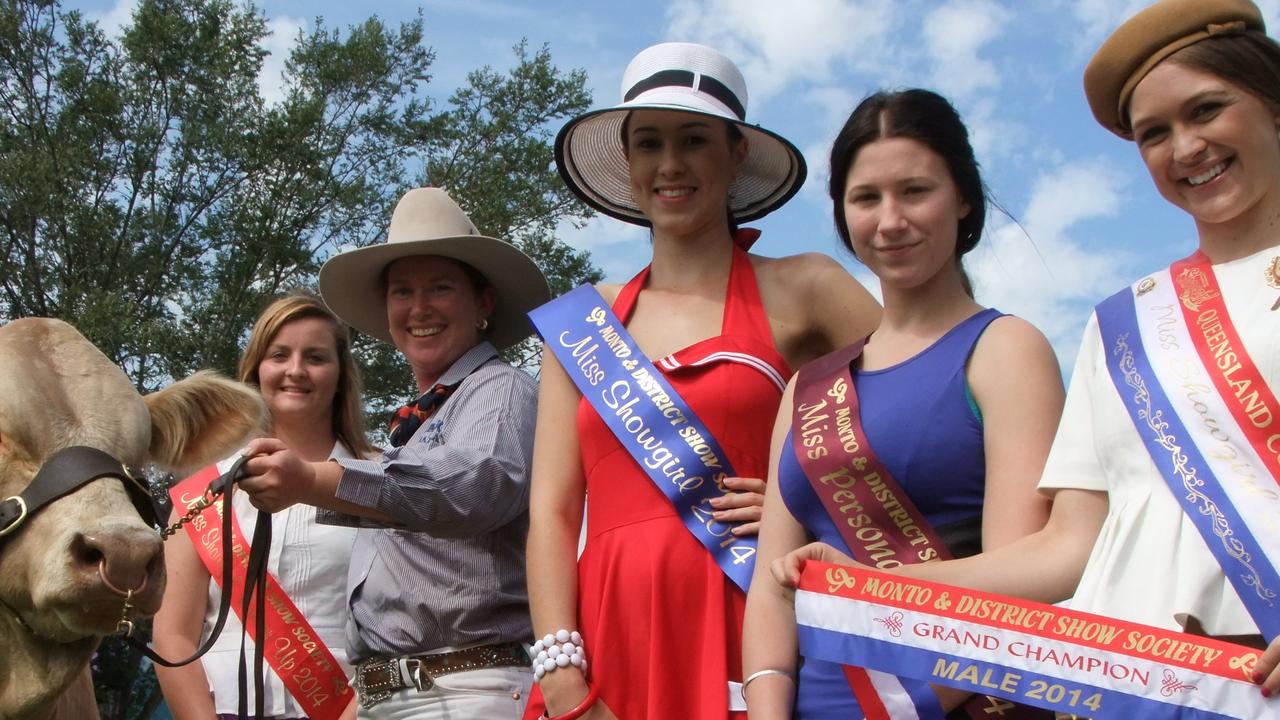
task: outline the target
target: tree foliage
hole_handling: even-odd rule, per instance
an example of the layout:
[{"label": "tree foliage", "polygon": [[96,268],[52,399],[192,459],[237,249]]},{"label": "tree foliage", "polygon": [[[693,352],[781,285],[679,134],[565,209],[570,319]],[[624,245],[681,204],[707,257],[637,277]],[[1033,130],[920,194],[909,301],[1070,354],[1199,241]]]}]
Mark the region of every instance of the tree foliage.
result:
[{"label": "tree foliage", "polygon": [[[513,242],[537,261],[557,292],[601,277],[588,256],[556,240],[556,229],[589,216],[555,175],[551,143],[555,126],[591,103],[583,71],[557,69],[548,49],[516,45],[509,69],[481,67],[443,101],[428,93],[433,60],[421,17],[392,28],[376,18],[340,31],[321,22],[298,36],[285,65],[281,100],[265,102],[259,84],[268,26],[258,10],[229,0],[141,0],[120,37],[109,37],[94,23],[50,0],[0,0],[0,321],[31,315],[66,318],[125,370],[145,392],[205,366],[232,372],[252,319],[273,295],[296,287],[313,287],[319,265],[340,248],[381,242],[396,199],[411,186],[446,186],[485,234]],[[104,718],[143,717],[158,701],[153,679],[139,679],[139,658],[119,642],[107,641],[94,662]],[[413,390],[411,375],[394,348],[367,338],[356,338],[371,412],[400,405]],[[528,342],[508,358],[530,366],[536,359]]]},{"label": "tree foliage", "polygon": [[[554,123],[589,106],[584,73],[555,68],[548,49],[517,45],[511,70],[478,69],[437,109],[426,93],[434,54],[426,45],[421,17],[393,29],[375,18],[341,32],[317,25],[299,38],[286,63],[283,100],[265,103],[258,87],[267,25],[257,10],[225,0],[143,0],[121,38],[113,40],[79,14],[44,0],[6,0],[0,7],[0,317],[38,315],[70,319],[146,391],[205,366],[231,371],[250,322],[268,298],[293,287],[312,286],[320,263],[340,247],[380,241],[395,201],[406,188],[427,183],[447,187],[486,234],[512,241],[535,257],[558,290],[600,277],[587,256],[556,241],[555,227],[587,217],[555,175],[550,142]],[[384,408],[401,402],[413,384],[391,347],[359,342],[371,407]]]}]

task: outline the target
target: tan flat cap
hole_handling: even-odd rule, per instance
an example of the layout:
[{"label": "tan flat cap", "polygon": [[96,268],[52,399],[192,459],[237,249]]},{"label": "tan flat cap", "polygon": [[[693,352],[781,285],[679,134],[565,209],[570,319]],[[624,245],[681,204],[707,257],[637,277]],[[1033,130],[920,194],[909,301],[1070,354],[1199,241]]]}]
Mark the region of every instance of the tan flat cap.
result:
[{"label": "tan flat cap", "polygon": [[1125,139],[1132,139],[1126,116],[1125,108],[1135,87],[1159,62],[1180,49],[1217,34],[1241,32],[1251,29],[1265,32],[1265,23],[1257,6],[1249,0],[1159,0],[1124,23],[1112,33],[1095,54],[1086,68],[1084,76],[1085,93],[1095,118],[1107,129]]}]

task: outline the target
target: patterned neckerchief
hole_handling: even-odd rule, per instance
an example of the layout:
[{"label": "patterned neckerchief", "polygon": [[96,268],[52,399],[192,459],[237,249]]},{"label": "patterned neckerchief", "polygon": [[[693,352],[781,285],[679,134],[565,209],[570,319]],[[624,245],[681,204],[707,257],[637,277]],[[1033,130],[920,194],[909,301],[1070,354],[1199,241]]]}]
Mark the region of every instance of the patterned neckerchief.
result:
[{"label": "patterned neckerchief", "polygon": [[453,392],[457,386],[448,386],[438,383],[414,401],[400,408],[392,417],[388,431],[391,444],[395,447],[401,447],[410,439],[423,423]]}]

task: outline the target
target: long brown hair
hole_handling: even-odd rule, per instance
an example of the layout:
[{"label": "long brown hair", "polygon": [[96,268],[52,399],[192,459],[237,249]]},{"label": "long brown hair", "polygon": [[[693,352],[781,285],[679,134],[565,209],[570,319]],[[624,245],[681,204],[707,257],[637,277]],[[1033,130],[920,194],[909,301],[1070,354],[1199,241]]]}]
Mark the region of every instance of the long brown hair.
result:
[{"label": "long brown hair", "polygon": [[315,296],[304,292],[298,292],[278,298],[266,307],[256,320],[238,365],[238,377],[240,381],[260,389],[258,368],[275,336],[287,323],[304,318],[319,318],[327,321],[333,334],[339,365],[339,377],[333,403],[332,421],[334,434],[358,458],[377,453],[377,449],[367,440],[364,430],[361,379],[351,351],[348,328]]}]

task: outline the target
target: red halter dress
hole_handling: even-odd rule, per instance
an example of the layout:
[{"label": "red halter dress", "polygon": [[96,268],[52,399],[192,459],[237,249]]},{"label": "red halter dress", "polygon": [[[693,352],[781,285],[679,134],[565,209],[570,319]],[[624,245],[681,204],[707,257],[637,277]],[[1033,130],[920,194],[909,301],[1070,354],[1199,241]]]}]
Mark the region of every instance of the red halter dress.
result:
[{"label": "red halter dress", "polygon": [[[579,622],[589,666],[588,681],[600,689],[600,696],[620,720],[662,719],[723,720],[728,717],[728,680],[741,682],[741,640],[745,597],[685,527],[673,507],[613,436],[595,410],[583,399],[576,415],[588,500],[586,546],[578,564]],[[685,348],[654,363],[721,445],[735,471],[743,477],[765,478],[773,423],[790,369],[775,347],[747,252],[735,247],[724,307],[721,334]],[[647,267],[622,289],[612,307],[625,324],[649,275]],[[537,718],[544,708],[536,688],[525,718]]]}]

